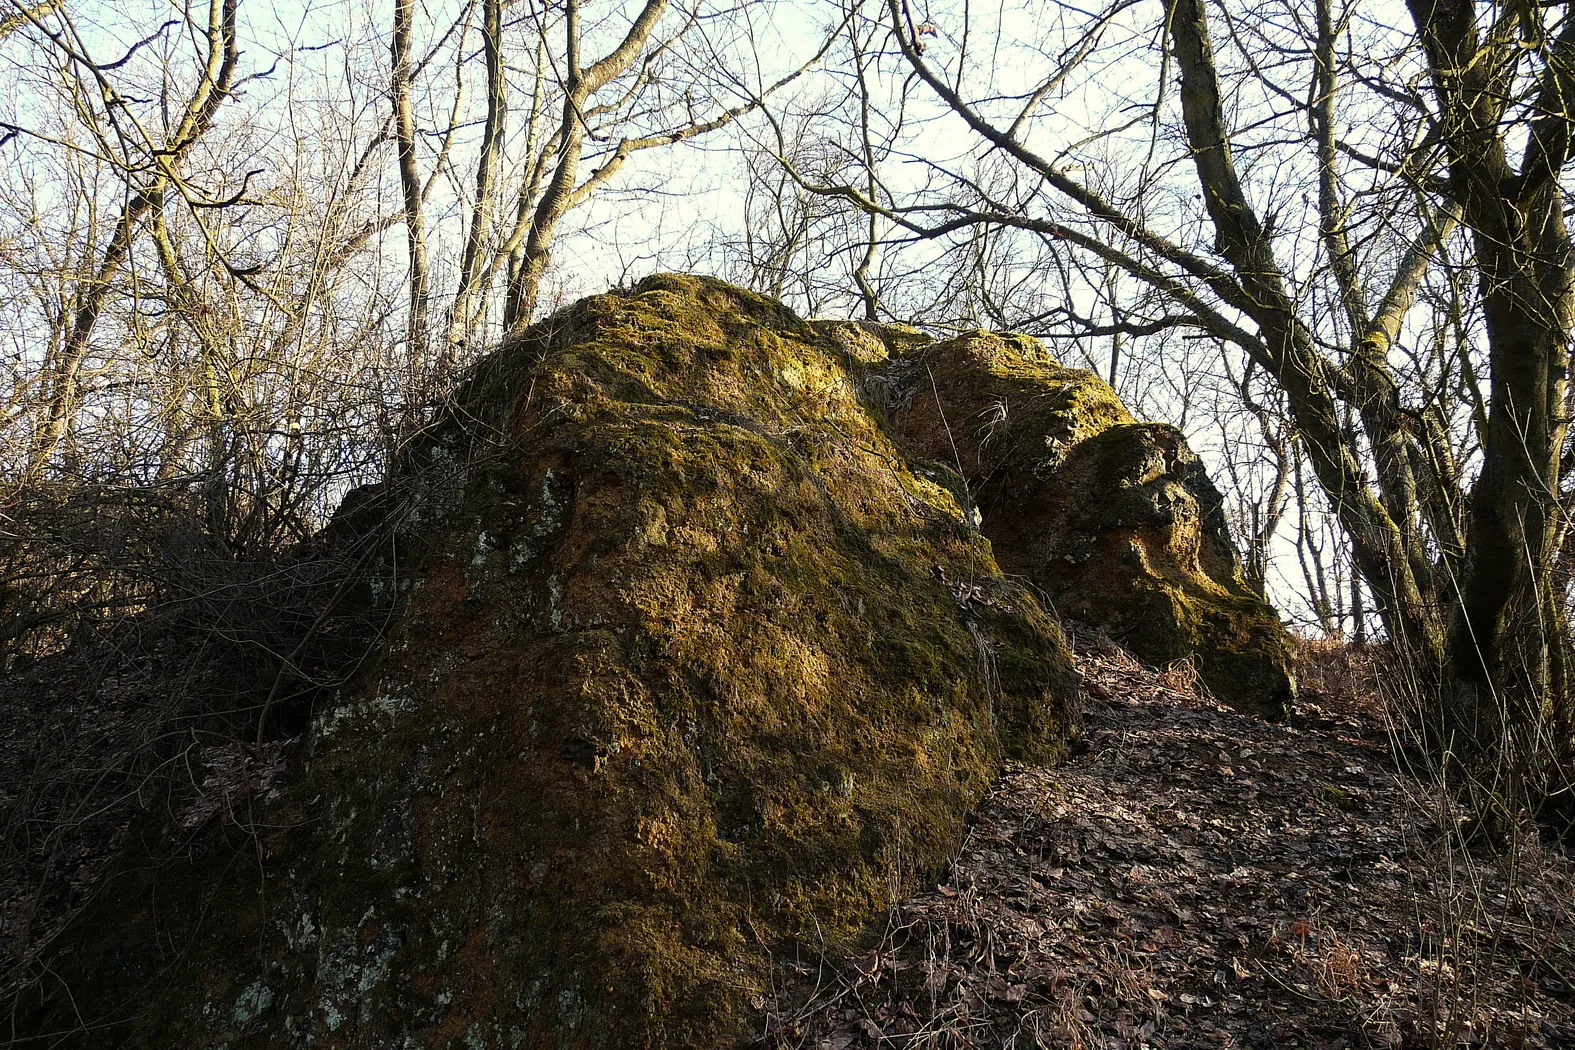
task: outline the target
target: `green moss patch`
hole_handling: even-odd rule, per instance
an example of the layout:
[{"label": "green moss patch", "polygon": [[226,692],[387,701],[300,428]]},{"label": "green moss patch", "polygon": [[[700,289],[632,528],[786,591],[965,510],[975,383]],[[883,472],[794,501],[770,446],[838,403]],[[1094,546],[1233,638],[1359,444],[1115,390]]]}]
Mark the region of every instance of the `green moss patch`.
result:
[{"label": "green moss patch", "polygon": [[1272,610],[1243,584],[1214,489],[1174,428],[1137,423],[1098,377],[1058,366],[1032,339],[980,332],[937,343],[905,327],[803,322],[777,303],[713,280],[662,274],[626,293],[589,298],[534,326],[480,364],[381,491],[349,501],[336,528],[383,534],[386,555],[367,592],[389,608],[389,636],[293,748],[294,781],[283,795],[240,800],[234,820],[187,842],[176,824],[152,817],[27,1001],[12,1011],[20,1031],[84,1046],[180,1047],[625,1048],[730,1047],[751,1033],[754,1001],[781,978],[775,961],[855,950],[901,891],[941,868],[961,838],[963,821],[1007,758],[1052,763],[1066,751],[1076,676],[1051,610],[1104,626],[1154,663],[1195,655],[1206,684],[1237,706],[1276,711],[1292,690],[1288,642]]}]

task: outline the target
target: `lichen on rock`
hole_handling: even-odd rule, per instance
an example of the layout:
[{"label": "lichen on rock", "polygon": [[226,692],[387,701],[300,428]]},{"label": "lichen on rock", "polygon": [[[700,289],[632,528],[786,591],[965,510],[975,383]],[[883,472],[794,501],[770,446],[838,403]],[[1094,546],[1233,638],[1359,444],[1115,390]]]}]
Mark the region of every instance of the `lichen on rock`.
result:
[{"label": "lichen on rock", "polygon": [[1065,752],[1077,679],[1052,610],[1104,625],[1155,662],[1197,654],[1205,680],[1223,698],[1272,710],[1289,692],[1288,654],[1274,613],[1242,584],[1213,488],[1174,428],[1138,423],[1096,376],[1059,367],[1029,338],[976,333],[937,343],[911,327],[805,322],[775,302],[714,280],[660,274],[625,292],[589,298],[535,325],[480,363],[383,485],[350,494],[328,533],[382,539],[383,561],[355,600],[387,609],[389,633],[291,751],[293,780],[278,799],[250,799],[191,843],[152,818],[88,912],[68,932],[33,1000],[12,1011],[24,1031],[87,1046],[273,1048],[724,1048],[749,1034],[752,1005],[781,975],[772,961],[855,948],[904,889],[941,868],[960,841],[964,819],[1008,758],[1051,764]]}]

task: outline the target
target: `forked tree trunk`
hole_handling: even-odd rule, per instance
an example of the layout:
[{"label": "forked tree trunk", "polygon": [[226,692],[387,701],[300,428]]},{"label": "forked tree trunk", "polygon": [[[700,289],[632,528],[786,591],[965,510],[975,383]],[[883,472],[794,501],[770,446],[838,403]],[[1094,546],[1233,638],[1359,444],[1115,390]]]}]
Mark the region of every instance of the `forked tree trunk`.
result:
[{"label": "forked tree trunk", "polygon": [[[1519,46],[1519,36],[1478,32],[1476,6],[1468,0],[1407,0],[1430,66],[1448,167],[1448,192],[1459,205],[1475,249],[1491,372],[1489,407],[1478,478],[1472,491],[1466,540],[1442,686],[1441,744],[1459,754],[1508,756],[1516,763],[1535,763],[1539,756],[1525,752],[1547,730],[1548,712],[1562,707],[1564,622],[1564,597],[1553,574],[1560,518],[1559,461],[1567,436],[1566,379],[1575,316],[1575,254],[1565,220],[1560,174],[1571,158],[1570,106],[1575,100],[1575,73],[1568,60],[1575,43],[1575,20],[1567,20],[1558,41],[1541,41],[1552,57],[1539,85],[1524,152],[1519,167],[1511,163],[1505,126],[1507,50]],[[1540,15],[1523,18],[1522,32],[1540,33]]]}]

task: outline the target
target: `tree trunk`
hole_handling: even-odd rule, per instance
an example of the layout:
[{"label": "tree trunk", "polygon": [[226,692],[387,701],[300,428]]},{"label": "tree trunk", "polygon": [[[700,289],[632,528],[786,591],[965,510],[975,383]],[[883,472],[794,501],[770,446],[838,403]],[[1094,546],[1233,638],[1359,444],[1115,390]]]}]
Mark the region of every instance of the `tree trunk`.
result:
[{"label": "tree trunk", "polygon": [[505,305],[504,328],[512,332],[528,325],[536,307],[558,225],[577,202],[577,178],[587,127],[583,110],[593,95],[631,67],[667,8],[669,0],[647,0],[619,45],[587,68],[582,69],[580,49],[580,0],[566,0],[566,70],[558,165],[532,216],[529,232],[513,266]]},{"label": "tree trunk", "polygon": [[484,0],[483,30],[488,89],[486,114],[476,179],[476,195],[465,245],[451,319],[446,364],[452,364],[459,350],[472,339],[481,320],[475,301],[483,278],[486,251],[490,241],[507,114],[507,82],[502,43],[502,0]]},{"label": "tree trunk", "polygon": [[[1537,92],[1534,118],[1519,171],[1511,164],[1502,120],[1506,103],[1504,49],[1519,44],[1478,34],[1475,5],[1463,0],[1408,0],[1430,67],[1448,163],[1448,187],[1473,235],[1491,368],[1487,426],[1483,439],[1481,471],[1472,491],[1456,613],[1451,624],[1440,724],[1444,746],[1454,752],[1489,756],[1515,744],[1515,735],[1542,725],[1563,663],[1552,651],[1563,639],[1562,595],[1552,575],[1559,511],[1559,460],[1567,434],[1564,412],[1571,331],[1575,324],[1575,255],[1566,224],[1559,174],[1572,157],[1568,102],[1575,97],[1575,74],[1568,59],[1575,42],[1575,21],[1567,19]],[[1540,33],[1540,22],[1522,20],[1522,31]]]},{"label": "tree trunk", "polygon": [[1339,424],[1335,391],[1340,378],[1320,352],[1297,314],[1266,230],[1248,202],[1236,171],[1203,0],[1171,0],[1167,5],[1168,29],[1180,76],[1182,113],[1204,200],[1215,231],[1215,249],[1231,263],[1245,298],[1244,307],[1261,330],[1265,366],[1282,387],[1314,471],[1351,542],[1357,562],[1373,590],[1390,634],[1436,663],[1445,643],[1435,607],[1414,569],[1418,560],[1413,544],[1363,478],[1362,466]]},{"label": "tree trunk", "polygon": [[409,299],[406,329],[406,352],[413,379],[418,379],[427,366],[426,355],[430,294],[423,210],[423,188],[417,164],[415,120],[411,98],[411,41],[414,0],[396,0],[391,51],[391,89],[409,262]]}]

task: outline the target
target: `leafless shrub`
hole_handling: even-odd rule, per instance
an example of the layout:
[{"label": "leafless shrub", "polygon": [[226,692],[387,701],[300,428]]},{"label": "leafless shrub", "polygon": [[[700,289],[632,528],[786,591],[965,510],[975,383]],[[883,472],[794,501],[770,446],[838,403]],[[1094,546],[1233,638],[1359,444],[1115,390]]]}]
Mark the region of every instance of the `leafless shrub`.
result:
[{"label": "leafless shrub", "polygon": [[197,509],[169,490],[92,489],[9,492],[0,521],[0,560],[8,569],[0,610],[0,648],[7,665],[0,687],[0,987],[28,979],[28,964],[82,904],[129,828],[164,805],[174,805],[188,835],[281,783],[289,740],[302,730],[315,698],[354,669],[380,624],[360,582],[371,567],[371,546],[319,541],[276,551],[236,552],[205,528]]},{"label": "leafless shrub", "polygon": [[1377,644],[1353,644],[1338,638],[1299,638],[1297,648],[1297,674],[1300,693],[1307,700],[1320,706],[1348,712],[1360,711],[1381,716],[1383,707],[1378,683],[1392,657],[1388,646]]}]

